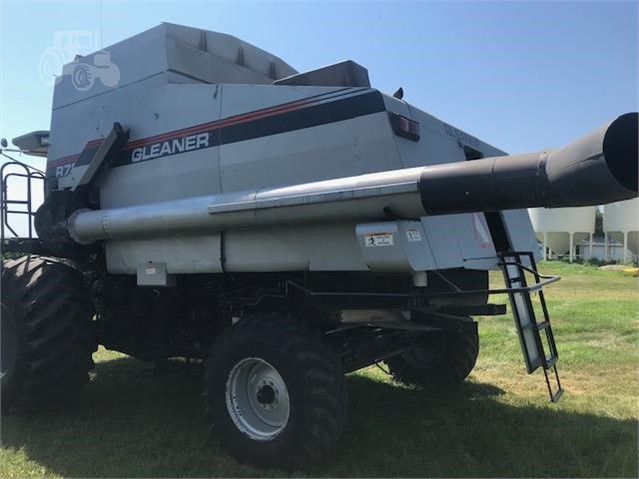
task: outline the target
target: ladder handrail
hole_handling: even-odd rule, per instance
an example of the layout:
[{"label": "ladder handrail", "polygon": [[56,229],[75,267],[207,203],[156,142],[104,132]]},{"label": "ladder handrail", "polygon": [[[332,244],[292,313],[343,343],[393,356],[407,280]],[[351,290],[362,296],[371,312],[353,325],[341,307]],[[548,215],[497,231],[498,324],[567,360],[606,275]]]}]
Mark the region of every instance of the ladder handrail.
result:
[{"label": "ladder handrail", "polygon": [[531,292],[540,290],[546,286],[555,282],[561,280],[561,276],[539,276],[543,278],[547,278],[542,281],[533,285],[523,287],[511,288],[502,288],[482,290],[473,290],[451,291],[428,293],[421,294],[426,298],[437,298],[450,296],[469,295],[477,295],[486,294],[490,295],[503,294],[509,294],[512,292]]},{"label": "ladder handrail", "polygon": [[[32,197],[33,189],[32,181],[39,180],[45,181],[45,173],[38,169],[27,164],[14,159],[7,155],[3,155],[11,160],[3,163],[0,167],[0,240],[5,240],[5,231],[9,231],[13,236],[18,237],[19,235],[9,223],[9,215],[18,214],[22,214],[27,215],[27,219],[28,238],[33,238],[33,228],[32,219],[34,216]],[[26,192],[27,196],[26,200],[19,200],[9,199],[8,194],[7,180],[12,177],[24,178],[26,185]],[[26,210],[22,211],[13,209],[9,209],[9,205],[19,205],[17,204],[26,205]],[[13,171],[5,172],[6,167],[17,167],[23,168],[24,172],[17,172]]]}]

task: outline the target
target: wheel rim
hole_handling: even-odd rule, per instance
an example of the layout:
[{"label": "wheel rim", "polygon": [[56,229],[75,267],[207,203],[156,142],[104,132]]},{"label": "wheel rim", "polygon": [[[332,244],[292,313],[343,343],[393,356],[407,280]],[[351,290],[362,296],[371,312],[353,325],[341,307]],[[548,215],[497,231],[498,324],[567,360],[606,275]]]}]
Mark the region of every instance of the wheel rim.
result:
[{"label": "wheel rim", "polygon": [[288,422],[290,414],[290,399],[286,385],[280,374],[272,365],[260,358],[245,358],[236,364],[230,373],[226,385],[226,403],[229,414],[237,428],[243,433],[254,440],[265,441],[272,440],[284,430]]},{"label": "wheel rim", "polygon": [[0,380],[6,376],[14,366],[16,357],[17,349],[16,338],[14,326],[9,314],[8,310],[4,304],[0,304],[1,311],[0,328]]}]

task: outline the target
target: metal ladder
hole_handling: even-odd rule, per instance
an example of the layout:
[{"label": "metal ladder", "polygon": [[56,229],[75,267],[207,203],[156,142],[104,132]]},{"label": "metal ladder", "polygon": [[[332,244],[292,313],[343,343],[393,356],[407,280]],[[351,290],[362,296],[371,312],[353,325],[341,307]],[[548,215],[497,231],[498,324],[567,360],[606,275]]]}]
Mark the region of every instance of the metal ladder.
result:
[{"label": "metal ladder", "polygon": [[[557,369],[558,354],[542,287],[559,278],[542,276],[538,271],[532,252],[502,252],[500,256],[500,261],[516,326],[526,365],[529,374],[542,367],[544,372],[546,382],[551,402],[557,402],[563,393]],[[537,323],[537,317],[532,299],[531,293],[538,296],[543,316],[543,321]],[[533,278],[534,282],[529,285],[526,274]],[[545,341],[549,354],[546,354]],[[546,333],[542,338],[541,331]]]}]

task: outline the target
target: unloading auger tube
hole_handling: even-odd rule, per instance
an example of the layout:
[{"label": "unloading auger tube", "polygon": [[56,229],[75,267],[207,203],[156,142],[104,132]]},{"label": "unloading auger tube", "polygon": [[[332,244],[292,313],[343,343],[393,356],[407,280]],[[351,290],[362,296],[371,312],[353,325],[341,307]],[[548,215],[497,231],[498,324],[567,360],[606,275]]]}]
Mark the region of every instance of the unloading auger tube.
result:
[{"label": "unloading auger tube", "polygon": [[375,221],[390,218],[417,218],[422,216],[515,209],[530,207],[571,207],[603,204],[637,197],[639,120],[637,113],[627,113],[560,149],[398,170],[282,187],[225,193],[129,207],[101,210],[79,210],[72,215],[67,226],[69,234],[77,243],[86,244],[108,238],[136,238],[162,235],[188,234],[286,222],[341,220]]}]

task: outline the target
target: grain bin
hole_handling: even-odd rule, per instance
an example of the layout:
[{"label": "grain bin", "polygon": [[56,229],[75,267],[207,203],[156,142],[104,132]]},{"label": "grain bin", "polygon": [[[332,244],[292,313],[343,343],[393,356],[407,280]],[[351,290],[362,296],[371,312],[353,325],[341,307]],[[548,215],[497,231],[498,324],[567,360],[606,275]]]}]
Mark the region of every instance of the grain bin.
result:
[{"label": "grain bin", "polygon": [[628,253],[629,252],[636,256],[639,255],[639,199],[633,199],[626,201],[608,204],[604,206],[604,231],[606,238],[606,247],[608,243],[608,237],[611,237],[620,243],[624,245],[624,261],[630,261]]},{"label": "grain bin", "polygon": [[536,236],[543,245],[544,259],[547,254],[547,248],[557,255],[569,255],[570,261],[574,260],[574,253],[575,245],[593,234],[595,226],[596,206],[552,209],[542,208],[532,208],[528,210]]}]

